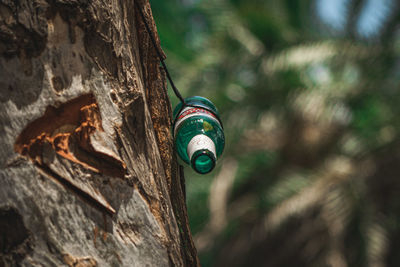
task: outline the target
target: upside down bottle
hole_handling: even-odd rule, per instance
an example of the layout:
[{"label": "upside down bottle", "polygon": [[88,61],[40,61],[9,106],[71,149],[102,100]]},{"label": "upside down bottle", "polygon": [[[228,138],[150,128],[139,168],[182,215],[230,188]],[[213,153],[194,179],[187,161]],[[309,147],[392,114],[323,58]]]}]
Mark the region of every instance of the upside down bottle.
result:
[{"label": "upside down bottle", "polygon": [[214,104],[209,100],[203,97],[197,96],[185,98],[185,106],[181,103],[177,105],[174,111],[174,141],[178,154],[183,161],[190,165],[197,173],[204,174],[211,172],[214,168],[217,160],[223,152],[225,141],[222,125],[219,118],[219,114]]}]

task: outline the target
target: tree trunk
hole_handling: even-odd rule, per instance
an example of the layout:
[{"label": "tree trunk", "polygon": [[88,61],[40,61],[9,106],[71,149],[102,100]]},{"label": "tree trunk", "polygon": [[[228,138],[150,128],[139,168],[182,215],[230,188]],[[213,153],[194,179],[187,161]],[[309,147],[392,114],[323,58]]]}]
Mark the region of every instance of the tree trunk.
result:
[{"label": "tree trunk", "polygon": [[155,34],[156,30],[148,1],[78,0],[1,0],[0,5],[0,135],[2,147],[0,153],[1,166],[0,175],[0,266],[190,266],[199,265],[189,229],[185,204],[183,172],[177,163],[170,134],[171,110],[167,94],[165,77],[137,9],[141,8]]}]

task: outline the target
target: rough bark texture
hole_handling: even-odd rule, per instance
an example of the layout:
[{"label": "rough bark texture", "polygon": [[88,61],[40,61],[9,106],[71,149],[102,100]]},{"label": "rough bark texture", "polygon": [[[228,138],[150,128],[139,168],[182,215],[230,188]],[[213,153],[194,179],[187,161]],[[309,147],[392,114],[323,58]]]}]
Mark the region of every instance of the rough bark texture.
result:
[{"label": "rough bark texture", "polygon": [[147,1],[79,0],[1,0],[0,5],[0,133],[2,147],[0,154],[0,266],[61,266],[199,266],[188,224],[185,201],[183,173],[176,160],[170,135],[171,109],[167,95],[165,78],[137,8],[142,8],[151,28],[157,33]]}]

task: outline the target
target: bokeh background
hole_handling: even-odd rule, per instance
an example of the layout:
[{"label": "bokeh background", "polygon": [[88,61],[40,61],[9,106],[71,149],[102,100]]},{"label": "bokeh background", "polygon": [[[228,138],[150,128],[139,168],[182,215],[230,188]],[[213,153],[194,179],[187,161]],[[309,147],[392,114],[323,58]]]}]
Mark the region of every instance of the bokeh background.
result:
[{"label": "bokeh background", "polygon": [[[186,168],[187,201],[191,227],[202,266],[400,266],[400,94],[400,2],[395,0],[150,0],[162,46],[167,56],[167,64],[177,86],[184,96],[201,95],[211,99],[221,112],[226,134],[226,150],[213,174],[204,176],[196,175],[190,168]],[[173,104],[177,104],[177,98],[171,93]]]}]

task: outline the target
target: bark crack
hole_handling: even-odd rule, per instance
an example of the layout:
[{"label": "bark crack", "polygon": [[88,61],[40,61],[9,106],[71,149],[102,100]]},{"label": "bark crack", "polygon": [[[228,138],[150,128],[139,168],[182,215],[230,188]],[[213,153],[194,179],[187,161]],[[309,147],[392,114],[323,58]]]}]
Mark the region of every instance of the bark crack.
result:
[{"label": "bark crack", "polygon": [[108,140],[103,130],[97,102],[92,94],[85,94],[60,105],[56,108],[51,106],[47,108],[43,116],[28,124],[17,138],[14,147],[15,151],[30,159],[41,172],[47,176],[55,180],[79,196],[88,203],[97,208],[106,212],[112,216],[116,211],[89,181],[85,182],[74,181],[74,173],[67,168],[65,175],[61,175],[53,171],[54,157],[57,155],[96,173],[104,174],[113,177],[124,178],[126,171],[126,164],[108,147],[112,141]]}]

